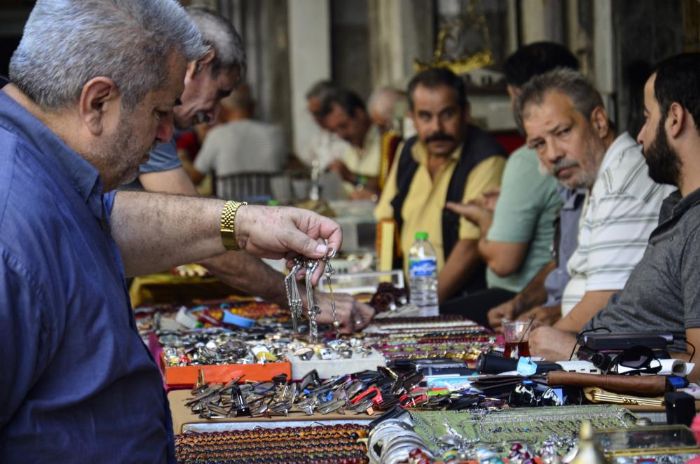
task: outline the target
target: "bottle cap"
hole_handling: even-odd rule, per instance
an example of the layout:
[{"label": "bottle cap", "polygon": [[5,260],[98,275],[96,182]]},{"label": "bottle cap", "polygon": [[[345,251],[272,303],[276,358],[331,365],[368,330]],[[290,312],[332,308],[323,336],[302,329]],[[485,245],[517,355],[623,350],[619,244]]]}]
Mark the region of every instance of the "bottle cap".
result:
[{"label": "bottle cap", "polygon": [[415,233],[415,240],[427,240],[428,238],[428,234],[429,233],[420,231]]}]

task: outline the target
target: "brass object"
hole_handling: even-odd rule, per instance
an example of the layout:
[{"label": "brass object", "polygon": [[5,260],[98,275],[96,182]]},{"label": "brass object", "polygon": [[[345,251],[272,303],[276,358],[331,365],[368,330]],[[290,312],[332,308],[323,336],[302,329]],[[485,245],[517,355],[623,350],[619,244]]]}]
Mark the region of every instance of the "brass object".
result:
[{"label": "brass object", "polygon": [[247,202],[243,202],[227,201],[222,209],[220,221],[220,232],[223,244],[226,249],[234,251],[241,250],[236,239],[235,220],[238,209],[242,206],[247,205]]},{"label": "brass object", "polygon": [[[494,64],[491,42],[489,35],[489,30],[485,15],[477,12],[478,0],[472,0],[463,16],[447,22],[439,29],[436,48],[434,52],[432,61],[426,62],[416,59],[414,61],[414,69],[418,72],[431,68],[448,68],[456,74],[461,75]],[[483,49],[470,55],[459,57],[449,57],[447,50],[447,40],[456,40],[462,31],[472,28],[478,30],[481,34],[483,41]]]}]

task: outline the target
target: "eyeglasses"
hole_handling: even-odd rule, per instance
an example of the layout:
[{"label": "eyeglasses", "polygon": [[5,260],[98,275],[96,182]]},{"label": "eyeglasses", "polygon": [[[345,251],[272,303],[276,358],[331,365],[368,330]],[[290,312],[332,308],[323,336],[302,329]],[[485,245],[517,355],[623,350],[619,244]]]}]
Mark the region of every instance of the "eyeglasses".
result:
[{"label": "eyeglasses", "polygon": [[606,368],[601,368],[605,374],[613,373],[627,375],[652,374],[656,374],[662,369],[661,362],[650,348],[643,346],[634,346],[624,350],[610,359],[609,364]]}]

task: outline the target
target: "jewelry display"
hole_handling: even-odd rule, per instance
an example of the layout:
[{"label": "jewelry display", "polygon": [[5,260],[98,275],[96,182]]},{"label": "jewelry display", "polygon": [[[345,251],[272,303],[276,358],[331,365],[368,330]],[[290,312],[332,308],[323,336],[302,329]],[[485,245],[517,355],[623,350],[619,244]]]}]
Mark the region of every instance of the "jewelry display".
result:
[{"label": "jewelry display", "polygon": [[192,397],[187,400],[185,405],[201,418],[210,419],[244,416],[260,417],[283,416],[296,412],[308,415],[319,414],[324,415],[332,413],[369,414],[390,409],[395,405],[406,403],[411,397],[411,391],[423,379],[421,374],[399,375],[386,368],[381,368],[377,371],[365,371],[355,374],[336,377],[322,382],[315,370],[311,371],[298,382],[290,382],[285,375],[276,376],[270,382],[250,382],[237,385],[236,381],[243,380],[239,377],[224,385],[208,384],[200,385],[192,390]]},{"label": "jewelry display", "polygon": [[[633,427],[636,419],[628,410],[615,406],[569,406],[565,407],[523,408],[497,411],[475,410],[461,412],[447,411],[411,411],[410,416],[412,424],[404,434],[406,441],[399,437],[391,440],[391,450],[401,449],[404,454],[404,462],[415,463],[433,463],[431,455],[448,462],[466,462],[472,460],[493,463],[507,461],[516,464],[530,464],[535,462],[534,458],[537,450],[543,462],[560,463],[562,456],[576,448],[576,438],[582,422],[589,421],[597,428],[614,427],[619,430]],[[370,433],[370,461],[379,463],[394,462],[393,456],[386,456],[382,447],[381,452],[372,454],[373,444],[381,437],[381,422]],[[416,445],[415,435],[420,438],[420,444]]]},{"label": "jewelry display", "polygon": [[[569,461],[580,451],[578,436],[583,420],[595,427],[595,436],[608,462],[629,464],[686,462],[700,454],[693,440],[678,444],[679,431],[669,431],[665,440],[623,407],[629,405],[660,408],[662,398],[612,393],[596,387],[584,388],[541,383],[538,376],[473,376],[477,358],[497,346],[502,339],[482,327],[454,315],[423,318],[406,317],[391,308],[401,301],[397,289],[388,287],[376,294],[375,302],[397,317],[374,321],[369,331],[352,337],[341,336],[339,315],[334,293],[340,286],[332,250],[321,259],[296,258],[284,282],[289,311],[263,302],[203,301],[188,307],[166,306],[135,311],[153,354],[161,359],[167,386],[194,386],[189,397],[174,395],[172,404],[185,405],[190,425],[199,422],[207,433],[187,433],[176,438],[179,463],[296,462],[423,464],[507,463],[512,464],[558,464]],[[224,422],[261,422],[300,419],[304,421],[333,421],[345,417],[351,421],[368,421],[376,417],[369,429],[352,430],[312,427],[212,433],[208,430],[228,430]],[[320,304],[329,305],[323,315],[333,323],[319,327]],[[314,293],[313,274],[319,274],[325,293]],[[167,380],[186,371],[193,374],[185,381]],[[359,307],[350,311],[352,322],[360,318]],[[587,400],[605,402],[607,405],[580,405]],[[167,330],[179,323],[192,330]]]},{"label": "jewelry display", "polygon": [[346,464],[359,464],[367,462],[366,447],[362,440],[367,436],[367,430],[364,426],[352,424],[330,426],[292,427],[223,432],[193,433],[178,435],[175,439],[177,462],[183,464],[232,463],[267,463],[274,462],[297,463],[312,463],[316,462]]},{"label": "jewelry display", "polygon": [[326,256],[320,260],[296,258],[290,273],[286,276],[284,281],[287,298],[292,318],[293,330],[296,335],[299,331],[299,327],[298,322],[303,312],[303,301],[299,290],[298,281],[298,275],[303,269],[305,272],[305,282],[307,306],[306,312],[309,323],[309,331],[308,338],[310,343],[317,343],[318,339],[318,325],[317,318],[320,313],[320,308],[315,299],[312,278],[322,261],[325,267],[324,274],[329,290],[334,329],[337,337],[339,334],[340,323],[337,315],[336,304],[331,285],[331,278],[335,271],[329,262],[334,253],[333,249],[330,249]]}]

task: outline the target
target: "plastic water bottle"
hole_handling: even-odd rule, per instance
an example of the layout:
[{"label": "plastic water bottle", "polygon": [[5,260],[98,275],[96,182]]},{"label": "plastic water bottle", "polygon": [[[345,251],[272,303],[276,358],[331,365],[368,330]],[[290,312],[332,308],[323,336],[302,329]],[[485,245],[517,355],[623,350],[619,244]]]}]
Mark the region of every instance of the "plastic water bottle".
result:
[{"label": "plastic water bottle", "polygon": [[410,297],[411,303],[419,307],[421,316],[435,316],[439,315],[439,310],[437,292],[437,259],[434,249],[428,240],[428,234],[425,232],[417,232],[415,235],[415,241],[411,247],[408,254],[409,266],[408,265]]}]

